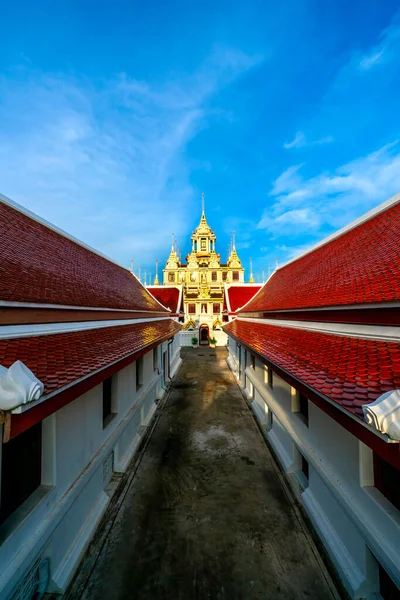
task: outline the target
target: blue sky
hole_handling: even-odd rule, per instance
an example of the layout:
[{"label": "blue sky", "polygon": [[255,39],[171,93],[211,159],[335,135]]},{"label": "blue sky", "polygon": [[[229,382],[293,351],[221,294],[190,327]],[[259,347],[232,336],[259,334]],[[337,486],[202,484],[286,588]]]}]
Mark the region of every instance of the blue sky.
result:
[{"label": "blue sky", "polygon": [[190,234],[200,218],[201,192],[206,194],[206,215],[217,236],[217,249],[225,261],[231,231],[236,229],[237,247],[248,273],[249,258],[253,256],[254,272],[286,260],[400,191],[400,3],[387,0],[298,0],[234,2],[151,1],[89,0],[16,2],[2,8],[2,40],[0,54],[0,191],[128,267],[131,258],[154,274],[154,259],[166,260],[173,230],[183,253],[189,251]]}]

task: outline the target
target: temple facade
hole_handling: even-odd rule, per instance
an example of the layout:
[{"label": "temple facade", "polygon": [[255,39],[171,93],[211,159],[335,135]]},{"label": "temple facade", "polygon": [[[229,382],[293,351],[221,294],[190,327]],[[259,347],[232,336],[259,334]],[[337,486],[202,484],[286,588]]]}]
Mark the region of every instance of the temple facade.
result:
[{"label": "temple facade", "polygon": [[[216,238],[215,234],[207,222],[204,209],[204,196],[203,194],[202,211],[200,222],[191,237],[191,251],[186,257],[186,263],[181,263],[173,239],[171,251],[163,271],[163,286],[182,286],[182,305],[184,328],[193,330],[198,328],[200,341],[207,341],[211,330],[219,329],[227,312],[225,297],[225,289],[227,285],[233,284],[244,285],[244,268],[235,248],[235,242],[233,241],[227,263],[221,263],[221,258],[216,249]],[[158,285],[158,275],[154,285]]]}]

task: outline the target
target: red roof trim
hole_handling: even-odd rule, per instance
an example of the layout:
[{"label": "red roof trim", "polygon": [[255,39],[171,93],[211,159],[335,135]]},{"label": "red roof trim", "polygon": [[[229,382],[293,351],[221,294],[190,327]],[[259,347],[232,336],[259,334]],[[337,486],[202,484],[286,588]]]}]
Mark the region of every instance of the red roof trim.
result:
[{"label": "red roof trim", "polygon": [[[128,353],[126,347],[120,358],[115,360],[112,364],[105,364],[99,367],[95,372],[89,373],[78,379],[73,380],[68,384],[64,385],[60,390],[56,388],[48,399],[44,398],[43,401],[22,413],[11,415],[11,427],[9,439],[21,433],[33,425],[60,409],[114,374],[135,361],[141,356],[147,353],[153,348],[175,335],[182,328],[175,322],[170,320],[161,322],[163,326],[158,328],[157,336],[151,342],[135,351]],[[110,329],[126,329],[130,327],[135,327],[137,331],[133,331],[134,337],[139,337],[138,325]],[[61,338],[70,334],[60,334],[56,336],[47,336],[45,337]],[[123,339],[119,336],[115,344],[123,343]],[[29,361],[25,359],[25,364],[29,365]],[[71,366],[66,364],[65,369]],[[4,364],[1,359],[0,363]]]},{"label": "red roof trim", "polygon": [[392,302],[400,302],[400,262],[398,258],[398,249],[400,241],[400,201],[389,207],[301,257],[275,271],[259,293],[245,308],[245,312],[274,311],[372,304]]},{"label": "red roof trim", "polygon": [[387,443],[352,417],[333,405],[322,395],[288,372],[269,360],[240,338],[230,332],[226,332],[235,340],[249,351],[257,353],[262,362],[268,366],[290,385],[296,389],[314,403],[324,412],[370,448],[397,469],[400,470],[400,445]]},{"label": "red roof trim", "polygon": [[227,306],[229,314],[236,314],[237,311],[248,303],[262,287],[262,285],[252,284],[241,284],[237,285],[233,284],[225,284],[225,291],[227,303]]},{"label": "red roof trim", "polygon": [[182,285],[178,286],[148,286],[147,289],[158,302],[170,310],[176,315],[180,312],[180,308],[182,293]]},{"label": "red roof trim", "polygon": [[104,308],[161,312],[162,308],[158,303],[129,271],[37,220],[0,200],[0,278],[0,301],[80,307]]},{"label": "red roof trim", "polygon": [[227,333],[236,336],[258,353],[293,376],[354,415],[363,419],[362,405],[373,401],[385,392],[400,387],[400,344],[394,342],[380,341],[312,331],[304,329],[265,324],[254,321],[244,321],[237,318],[224,328]]}]

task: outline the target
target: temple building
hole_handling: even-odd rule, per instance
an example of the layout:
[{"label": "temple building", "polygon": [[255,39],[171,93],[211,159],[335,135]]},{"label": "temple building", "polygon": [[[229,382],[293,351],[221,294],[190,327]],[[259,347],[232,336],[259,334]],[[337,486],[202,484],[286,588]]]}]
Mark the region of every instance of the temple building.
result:
[{"label": "temple building", "polygon": [[[191,251],[186,257],[186,263],[181,263],[174,238],[172,242],[172,247],[163,272],[163,286],[159,285],[157,272],[153,286],[148,287],[149,291],[165,306],[171,309],[173,316],[179,317],[184,324],[184,330],[194,331],[198,330],[200,342],[207,343],[212,331],[219,331],[224,321],[228,321],[234,314],[236,309],[247,303],[262,286],[255,284],[251,273],[250,278],[250,283],[245,283],[244,278],[245,270],[235,248],[235,240],[234,235],[227,262],[221,264],[221,257],[216,250],[216,235],[209,225],[205,215],[203,193],[202,198],[202,212],[200,222],[191,237]],[[174,297],[182,299],[180,306],[170,305],[172,295],[171,288],[176,290]]]}]

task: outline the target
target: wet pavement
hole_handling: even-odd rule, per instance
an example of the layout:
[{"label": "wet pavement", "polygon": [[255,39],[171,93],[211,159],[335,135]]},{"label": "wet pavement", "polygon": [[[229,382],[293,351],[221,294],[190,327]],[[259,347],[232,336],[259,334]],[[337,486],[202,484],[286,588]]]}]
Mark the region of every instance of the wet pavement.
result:
[{"label": "wet pavement", "polygon": [[327,600],[337,598],[329,578],[316,553],[307,530],[284,487],[270,453],[226,363],[227,349],[182,349],[183,363],[172,385],[171,391],[157,414],[155,427],[107,536],[80,597],[84,600],[162,600],[210,600],[296,599]]}]

